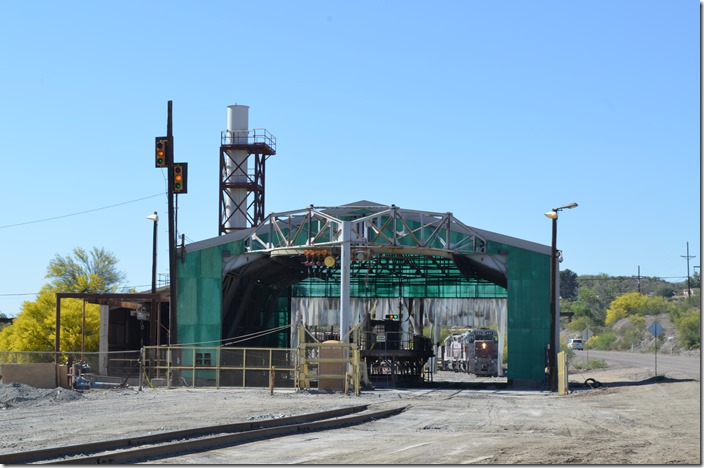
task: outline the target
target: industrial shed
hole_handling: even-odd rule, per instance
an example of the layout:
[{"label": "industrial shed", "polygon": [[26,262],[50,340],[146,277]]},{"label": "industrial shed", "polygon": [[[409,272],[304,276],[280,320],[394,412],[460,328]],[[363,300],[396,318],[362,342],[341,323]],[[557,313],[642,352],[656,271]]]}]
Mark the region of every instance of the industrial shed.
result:
[{"label": "industrial shed", "polygon": [[345,332],[354,325],[369,319],[378,320],[390,314],[400,314],[402,327],[413,328],[415,334],[425,334],[437,347],[437,326],[497,326],[501,351],[507,340],[508,383],[538,385],[544,380],[546,346],[550,341],[550,247],[469,226],[448,213],[415,210],[365,201],[334,207],[309,206],[303,209],[271,214],[252,228],[230,231],[221,236],[181,246],[178,258],[177,335],[180,344],[239,342],[252,347],[289,347],[295,339],[295,327],[302,326],[336,330],[341,341],[349,339]]}]

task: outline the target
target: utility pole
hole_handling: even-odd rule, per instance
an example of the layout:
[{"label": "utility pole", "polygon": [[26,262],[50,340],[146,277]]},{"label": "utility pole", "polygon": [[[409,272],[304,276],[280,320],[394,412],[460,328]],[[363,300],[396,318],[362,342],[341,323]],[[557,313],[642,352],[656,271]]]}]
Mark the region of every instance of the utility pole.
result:
[{"label": "utility pole", "polygon": [[688,297],[691,297],[691,292],[690,271],[690,265],[689,261],[691,258],[695,258],[695,256],[690,256],[689,253],[689,244],[688,242],[686,243],[687,249],[687,254],[685,255],[680,256],[687,259],[687,275]]},{"label": "utility pole", "polygon": [[638,266],[638,271],[637,282],[638,292],[640,295],[641,291],[641,279],[640,266]]}]

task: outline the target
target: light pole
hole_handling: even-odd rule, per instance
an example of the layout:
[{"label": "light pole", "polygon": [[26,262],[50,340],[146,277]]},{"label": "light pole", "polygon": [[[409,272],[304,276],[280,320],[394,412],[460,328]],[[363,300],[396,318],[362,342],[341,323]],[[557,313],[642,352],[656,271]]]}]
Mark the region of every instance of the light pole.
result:
[{"label": "light pole", "polygon": [[157,244],[157,227],[159,218],[156,211],[146,218],[154,222],[153,229],[153,244],[152,267],[152,272],[151,293],[155,295],[156,289],[156,276]]},{"label": "light pole", "polygon": [[549,361],[548,365],[549,371],[549,383],[551,392],[557,391],[557,291],[557,226],[558,212],[567,209],[572,209],[577,207],[578,203],[570,203],[557,208],[553,208],[550,212],[545,213],[545,216],[552,219],[552,233],[550,279],[550,337],[548,357]]},{"label": "light pole", "polygon": [[[157,305],[156,299],[152,299],[150,310],[150,335],[152,340],[151,343],[159,346],[160,342],[160,305]],[[157,237],[158,215],[156,211],[146,218],[153,221],[153,241],[152,264],[151,294],[156,294],[156,280],[157,258]]]}]

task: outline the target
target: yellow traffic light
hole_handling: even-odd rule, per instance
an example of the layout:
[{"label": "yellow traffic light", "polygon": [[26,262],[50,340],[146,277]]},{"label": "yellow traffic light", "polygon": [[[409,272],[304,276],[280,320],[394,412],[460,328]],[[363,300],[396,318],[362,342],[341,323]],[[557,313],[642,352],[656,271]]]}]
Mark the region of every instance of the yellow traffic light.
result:
[{"label": "yellow traffic light", "polygon": [[183,194],[187,193],[187,163],[174,163],[173,170],[173,192],[177,194]]},{"label": "yellow traffic light", "polygon": [[168,141],[167,137],[155,137],[155,167],[160,168],[167,167],[166,157],[166,153]]}]

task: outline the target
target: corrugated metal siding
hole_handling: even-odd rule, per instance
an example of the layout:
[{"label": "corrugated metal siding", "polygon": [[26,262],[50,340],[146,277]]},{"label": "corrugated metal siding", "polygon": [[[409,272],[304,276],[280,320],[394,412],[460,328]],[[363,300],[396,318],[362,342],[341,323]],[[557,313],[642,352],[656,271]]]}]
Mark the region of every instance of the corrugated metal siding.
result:
[{"label": "corrugated metal siding", "polygon": [[545,346],[549,343],[550,327],[550,304],[549,300],[550,256],[509,246],[504,246],[508,251],[508,316],[507,325],[508,355],[508,378],[515,380],[528,380],[541,382],[544,378],[545,360]]},{"label": "corrugated metal siding", "polygon": [[222,321],[221,317],[222,299],[222,265],[223,253],[227,251],[231,254],[240,253],[242,249],[242,241],[231,243],[186,253],[185,261],[177,260],[178,264],[178,335],[180,344],[186,344],[210,342],[220,342],[222,334]]}]

